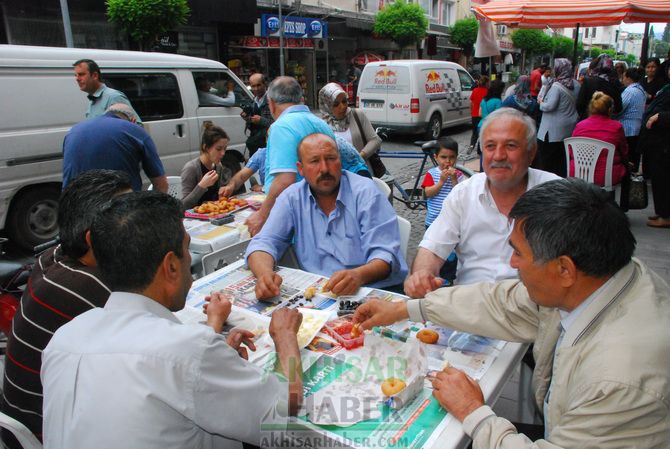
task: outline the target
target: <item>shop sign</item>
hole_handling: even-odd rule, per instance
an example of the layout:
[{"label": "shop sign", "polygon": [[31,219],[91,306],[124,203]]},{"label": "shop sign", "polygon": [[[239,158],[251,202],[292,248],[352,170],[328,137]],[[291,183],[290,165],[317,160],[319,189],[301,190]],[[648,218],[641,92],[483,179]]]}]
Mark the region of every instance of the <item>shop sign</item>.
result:
[{"label": "shop sign", "polygon": [[[275,37],[268,37],[247,36],[239,38],[238,42],[239,47],[258,49],[267,48],[279,48],[279,38]],[[298,49],[302,48],[305,49],[314,49],[314,41],[310,39],[286,38],[284,44],[285,48]]]},{"label": "shop sign", "polygon": [[174,31],[169,31],[163,34],[158,35],[154,45],[157,51],[168,53],[177,53],[178,47],[178,33]]},{"label": "shop sign", "polygon": [[505,39],[501,39],[497,42],[499,43],[499,47],[501,50],[513,52],[519,52],[519,50],[518,49],[514,47],[513,43],[509,40]]},{"label": "shop sign", "polygon": [[[322,20],[313,18],[288,16],[282,18],[284,29],[283,36],[289,38],[327,38],[327,22]],[[261,14],[261,36],[279,36],[280,24],[279,16],[273,14]]]}]

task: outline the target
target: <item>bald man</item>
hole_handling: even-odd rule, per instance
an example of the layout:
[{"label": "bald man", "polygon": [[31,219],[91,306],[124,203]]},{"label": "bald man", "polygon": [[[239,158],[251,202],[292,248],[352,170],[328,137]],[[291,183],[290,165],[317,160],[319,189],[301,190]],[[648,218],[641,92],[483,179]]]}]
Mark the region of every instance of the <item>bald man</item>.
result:
[{"label": "bald man", "polygon": [[164,192],[168,189],[167,179],[163,165],[158,155],[155,144],[147,132],[140,126],[134,123],[138,119],[132,107],[121,103],[117,103],[110,106],[104,115],[87,120],[75,125],[65,137],[63,145],[63,188],[80,173],[93,169],[107,169],[124,171],[129,175],[132,189],[136,191],[142,190],[141,168],[150,180],[154,189]]},{"label": "bald man", "polygon": [[407,272],[407,266],[400,249],[400,238],[397,217],[391,205],[370,179],[342,170],[339,152],[335,141],[326,134],[314,133],[308,135],[299,143],[297,169],[304,179],[288,187],[279,195],[266,224],[252,240],[247,249],[247,263],[257,278],[256,295],[260,300],[278,296],[282,278],[272,270],[275,264],[292,242],[301,269],[331,278],[324,288],[338,295],[353,295],[361,286],[386,287],[400,284]]},{"label": "bald man", "polygon": [[250,114],[245,113],[244,111],[240,114],[247,122],[247,127],[249,130],[249,136],[246,142],[246,145],[250,155],[253,155],[258,149],[266,146],[267,133],[270,126],[274,120],[270,111],[266,93],[267,87],[264,75],[260,73],[255,73],[249,77],[249,85],[254,96],[254,100]]}]

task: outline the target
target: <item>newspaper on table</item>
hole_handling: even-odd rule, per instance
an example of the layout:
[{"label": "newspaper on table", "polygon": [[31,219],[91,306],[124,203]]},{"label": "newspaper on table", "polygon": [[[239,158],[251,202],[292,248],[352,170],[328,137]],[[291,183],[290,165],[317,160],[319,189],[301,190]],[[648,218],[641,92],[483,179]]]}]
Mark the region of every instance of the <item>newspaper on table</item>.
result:
[{"label": "newspaper on table", "polygon": [[[283,279],[280,295],[272,301],[260,301],[255,298],[255,278],[241,260],[195,282],[188,295],[185,309],[175,314],[184,322],[204,322],[205,317],[202,311],[206,296],[220,290],[232,298],[233,310],[227,324],[252,330],[256,335],[257,352],[250,352],[250,362],[268,369],[274,368],[276,356],[268,328],[272,312],[281,307],[299,308],[304,317],[299,336],[303,365],[304,405],[301,415],[294,419],[297,426],[288,430],[298,436],[304,431],[316,432],[346,446],[361,447],[365,446],[419,448],[430,445],[452,419],[433,397],[431,385],[428,379],[415,398],[397,411],[384,404],[379,381],[392,376],[393,364],[380,363],[380,359],[394,360],[402,369],[412,360],[411,365],[420,365],[420,372],[443,369],[446,360],[452,366],[463,370],[474,379],[480,379],[496,359],[505,342],[442,328],[432,324],[403,322],[374,330],[376,335],[366,335],[365,346],[350,351],[344,350],[328,335],[320,331],[327,319],[334,317],[338,300],[320,291],[328,279],[322,276],[288,268],[280,268],[278,272]],[[350,299],[365,301],[373,297],[388,301],[407,300],[403,296],[381,290],[362,288]],[[416,333],[425,327],[436,330],[440,336],[437,344],[429,345],[417,342]],[[404,357],[389,359],[379,351],[379,345],[390,350],[409,349]],[[417,344],[425,355],[423,365],[412,359]],[[318,294],[309,301],[303,296],[307,287],[314,287]]]}]

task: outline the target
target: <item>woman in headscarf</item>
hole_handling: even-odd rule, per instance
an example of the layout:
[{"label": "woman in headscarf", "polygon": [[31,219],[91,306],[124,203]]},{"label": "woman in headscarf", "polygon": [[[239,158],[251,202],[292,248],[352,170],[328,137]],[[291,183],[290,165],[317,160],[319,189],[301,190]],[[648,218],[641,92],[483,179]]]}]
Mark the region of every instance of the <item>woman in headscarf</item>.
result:
[{"label": "woman in headscarf", "polygon": [[621,94],[623,87],[619,81],[616,73],[614,70],[611,58],[607,54],[601,54],[589,64],[589,71],[586,76],[580,90],[577,100],[577,111],[580,119],[586,118],[588,113],[588,106],[594,93],[597,91],[603,92],[612,98],[614,102],[614,108],[613,113],[618,114],[622,109],[622,105]]},{"label": "woman in headscarf", "polygon": [[381,160],[377,154],[381,146],[381,141],[365,114],[352,108],[348,107],[348,100],[346,92],[336,83],[327,83],[319,92],[318,97],[320,111],[323,119],[331,128],[337,137],[340,137],[353,145],[360,155],[369,165],[374,176],[379,177],[383,176],[386,170]]},{"label": "woman in headscarf", "polygon": [[566,162],[563,141],[566,137],[570,137],[578,120],[576,108],[576,100],[580,92],[580,87],[578,82],[572,79],[572,64],[566,58],[556,58],[554,62],[554,72],[555,76],[548,86],[547,92],[543,100],[539,105],[542,116],[537,134],[538,138],[538,152],[533,165],[537,168],[554,173],[561,177],[566,177]]},{"label": "woman in headscarf", "polygon": [[530,93],[530,77],[526,75],[523,75],[519,77],[515,86],[514,93],[505,98],[502,104],[503,107],[511,107],[525,113],[535,119],[537,114],[537,103]]}]

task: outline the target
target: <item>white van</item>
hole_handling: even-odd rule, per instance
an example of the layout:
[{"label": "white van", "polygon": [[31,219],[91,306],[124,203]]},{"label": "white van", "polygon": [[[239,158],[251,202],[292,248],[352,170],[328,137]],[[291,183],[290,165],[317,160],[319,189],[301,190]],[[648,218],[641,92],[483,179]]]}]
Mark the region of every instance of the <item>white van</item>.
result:
[{"label": "white van", "polygon": [[[240,106],[253,101],[251,94],[239,79],[222,64],[215,61],[171,54],[124,51],[0,45],[0,187],[0,229],[6,229],[11,239],[26,249],[57,236],[57,205],[61,189],[62,169],[62,145],[64,137],[73,125],[84,120],[88,102],[86,94],[79,90],[74,78],[73,63],[80,59],[94,59],[101,68],[104,83],[125,93],[140,116],[144,126],[155,142],[168,175],[179,175],[184,163],[198,156],[202,122],[209,120],[222,127],[230,137],[229,151],[239,151],[238,158],[242,158],[246,139],[244,121],[240,116]],[[222,92],[226,92],[226,83],[231,79],[235,84],[236,107],[203,106],[199,104],[195,80],[201,77],[208,79]]]},{"label": "white van", "polygon": [[471,122],[470,109],[470,94],[476,83],[462,66],[452,62],[433,60],[390,60],[388,61],[368,63],[363,69],[358,87],[357,106],[364,112],[375,127],[385,127],[396,131],[408,133],[424,133],[425,139],[436,139],[440,134],[441,130],[447,127]]}]

